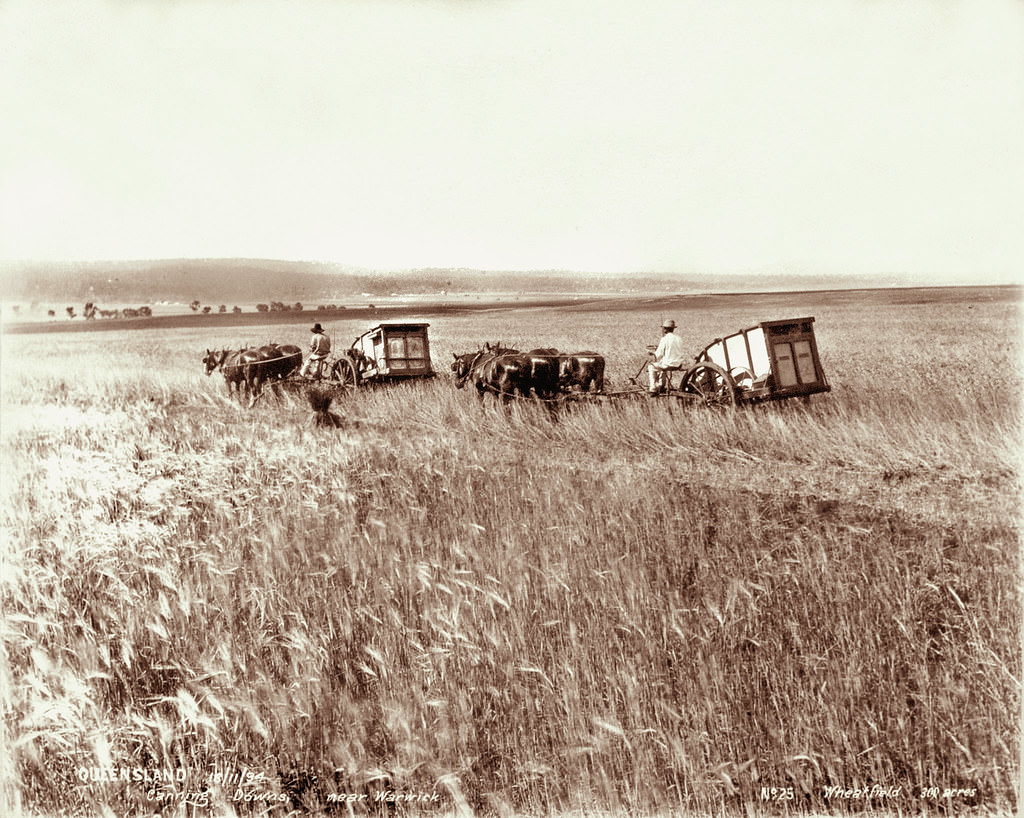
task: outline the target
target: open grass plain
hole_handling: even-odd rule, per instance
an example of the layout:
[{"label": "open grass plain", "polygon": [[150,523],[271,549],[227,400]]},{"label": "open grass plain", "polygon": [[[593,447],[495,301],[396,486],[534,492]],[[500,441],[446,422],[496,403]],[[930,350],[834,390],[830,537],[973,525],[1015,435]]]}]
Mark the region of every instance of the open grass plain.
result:
[{"label": "open grass plain", "polygon": [[[360,392],[332,405],[342,427],[316,429],[300,396],[268,397],[250,411],[227,398],[222,378],[201,372],[204,350],[259,342],[306,343],[309,315],[302,324],[7,335],[3,336],[3,494],[4,802],[14,814],[282,814],[718,814],[1011,812],[1016,809],[1021,701],[1020,471],[1022,370],[1020,291],[1012,288],[595,303],[430,316],[435,380]],[[453,387],[446,374],[452,352],[473,351],[484,341],[604,352],[614,390],[639,369],[664,317],[674,317],[694,353],[713,339],[761,320],[812,315],[831,393],[802,402],[718,411],[644,399],[575,407],[555,421],[531,405],[503,411]],[[337,349],[371,324],[348,316],[326,324]]]}]

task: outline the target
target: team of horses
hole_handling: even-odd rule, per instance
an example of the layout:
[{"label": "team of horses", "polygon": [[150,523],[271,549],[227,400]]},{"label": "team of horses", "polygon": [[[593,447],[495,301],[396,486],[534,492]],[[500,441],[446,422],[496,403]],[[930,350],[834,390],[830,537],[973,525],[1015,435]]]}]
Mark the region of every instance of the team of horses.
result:
[{"label": "team of horses", "polygon": [[218,351],[207,349],[203,362],[207,376],[219,369],[224,376],[229,393],[241,399],[244,391],[250,402],[255,402],[266,383],[282,380],[300,368],[303,359],[301,349],[293,345],[279,345],[274,343],[255,348],[249,348],[232,351],[225,349]]},{"label": "team of horses", "polygon": [[481,399],[490,392],[505,405],[515,398],[532,398],[552,404],[559,396],[576,388],[582,392],[601,393],[604,389],[604,357],[594,352],[561,353],[553,348],[537,348],[526,352],[487,343],[476,352],[453,354],[454,360],[451,367],[457,389],[472,383]]}]

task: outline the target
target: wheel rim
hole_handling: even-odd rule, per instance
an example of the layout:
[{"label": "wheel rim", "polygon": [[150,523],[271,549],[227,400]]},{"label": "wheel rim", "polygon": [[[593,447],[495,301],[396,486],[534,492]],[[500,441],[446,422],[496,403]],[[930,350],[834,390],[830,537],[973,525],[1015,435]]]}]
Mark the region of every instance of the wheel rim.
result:
[{"label": "wheel rim", "polygon": [[735,401],[735,393],[734,388],[727,375],[718,367],[711,365],[698,365],[687,374],[683,386],[683,391],[694,394],[700,397],[705,405],[732,405]]},{"label": "wheel rim", "polygon": [[355,370],[351,362],[347,360],[340,360],[331,368],[331,379],[343,387],[353,389],[358,386]]}]

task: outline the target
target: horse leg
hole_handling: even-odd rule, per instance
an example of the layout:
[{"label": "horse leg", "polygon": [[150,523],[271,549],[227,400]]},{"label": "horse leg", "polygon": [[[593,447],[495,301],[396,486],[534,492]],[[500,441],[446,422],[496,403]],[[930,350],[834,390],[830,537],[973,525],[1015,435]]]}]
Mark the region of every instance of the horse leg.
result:
[{"label": "horse leg", "polygon": [[262,379],[259,373],[251,371],[247,378],[247,383],[249,395],[249,406],[252,407],[260,396],[262,388]]},{"label": "horse leg", "polygon": [[516,396],[516,391],[517,385],[508,376],[504,376],[499,383],[499,393],[502,406],[507,410],[510,404]]}]

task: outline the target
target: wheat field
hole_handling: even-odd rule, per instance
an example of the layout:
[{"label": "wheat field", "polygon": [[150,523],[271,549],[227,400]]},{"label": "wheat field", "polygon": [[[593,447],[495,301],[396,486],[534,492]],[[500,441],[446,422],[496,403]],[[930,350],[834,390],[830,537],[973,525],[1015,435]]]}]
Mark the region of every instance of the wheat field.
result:
[{"label": "wheat field", "polygon": [[[3,336],[4,801],[11,814],[492,814],[496,815],[1006,812],[1016,809],[1021,701],[1020,471],[1022,379],[1019,302],[974,295],[909,303],[800,305],[795,312],[815,315],[819,350],[833,390],[808,402],[717,411],[645,399],[575,407],[556,418],[529,404],[502,410],[452,386],[446,371],[452,356],[487,342],[601,351],[614,389],[624,387],[642,364],[668,306],[516,310],[429,318],[436,380],[357,392],[332,404],[339,428],[317,429],[301,395],[269,395],[250,410],[229,399],[220,376],[205,377],[200,362],[206,349],[272,341],[305,344],[306,327],[219,331],[215,328]],[[732,307],[673,313],[694,352],[715,337],[787,312],[755,313],[739,298]],[[337,349],[369,326],[354,319],[328,325]]]}]

